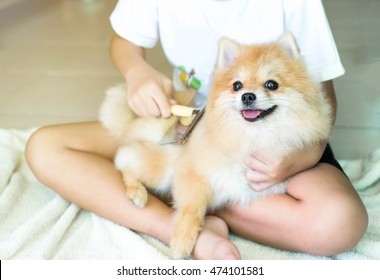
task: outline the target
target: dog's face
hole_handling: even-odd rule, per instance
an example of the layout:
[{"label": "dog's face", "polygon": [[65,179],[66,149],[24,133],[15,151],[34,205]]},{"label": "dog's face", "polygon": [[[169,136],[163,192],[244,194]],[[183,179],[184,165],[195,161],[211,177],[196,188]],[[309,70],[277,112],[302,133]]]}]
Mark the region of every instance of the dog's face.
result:
[{"label": "dog's face", "polygon": [[[247,121],[252,122],[263,119],[273,113],[278,106],[266,98],[267,94],[265,92],[262,88],[258,88],[254,89],[252,88],[244,89],[244,84],[239,79],[233,83],[232,88],[235,93],[235,101],[234,101],[236,109],[240,111],[243,118]],[[267,90],[274,91],[278,89],[279,85],[275,80],[269,80],[264,83],[264,88]]]},{"label": "dog's face", "polygon": [[256,127],[274,127],[275,122],[278,126],[286,124],[291,126],[296,125],[298,121],[307,118],[311,107],[318,103],[319,87],[309,78],[305,68],[299,57],[298,48],[291,34],[284,34],[277,43],[251,46],[242,46],[235,42],[224,38],[219,42],[219,50],[215,72],[213,88],[209,97],[208,108],[225,121],[227,119],[231,120],[231,126]]}]

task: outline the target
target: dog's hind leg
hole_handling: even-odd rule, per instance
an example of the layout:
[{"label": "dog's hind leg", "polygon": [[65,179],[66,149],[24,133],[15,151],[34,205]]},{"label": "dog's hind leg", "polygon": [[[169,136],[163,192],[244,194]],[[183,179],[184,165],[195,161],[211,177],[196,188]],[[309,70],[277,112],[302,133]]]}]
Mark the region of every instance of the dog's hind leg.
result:
[{"label": "dog's hind leg", "polygon": [[162,146],[148,142],[136,141],[120,148],[117,152],[115,159],[116,168],[122,172],[124,181],[127,189],[127,196],[138,206],[143,207],[147,201],[148,194],[145,187],[163,193],[167,193],[170,191],[171,181],[173,174],[174,163],[180,153],[180,145],[168,145]]},{"label": "dog's hind leg", "polygon": [[133,174],[131,174],[127,169],[120,171],[122,172],[123,178],[126,188],[126,194],[129,199],[137,206],[141,208],[143,208],[146,204],[148,200],[148,193],[146,189],[143,184],[136,179]]}]

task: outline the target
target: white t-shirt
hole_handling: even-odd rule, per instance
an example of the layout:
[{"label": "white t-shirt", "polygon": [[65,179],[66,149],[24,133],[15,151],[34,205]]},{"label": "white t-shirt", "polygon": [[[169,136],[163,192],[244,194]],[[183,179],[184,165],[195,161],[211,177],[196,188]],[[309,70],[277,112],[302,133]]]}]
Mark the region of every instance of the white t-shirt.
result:
[{"label": "white t-shirt", "polygon": [[110,18],[112,27],[118,35],[144,48],[153,48],[159,39],[170,63],[175,67],[182,65],[188,70],[194,69],[196,78],[201,80],[202,85],[200,92],[206,95],[209,87],[209,82],[214,66],[217,50],[217,40],[224,35],[244,44],[269,42],[273,41],[280,37],[284,32],[289,31],[294,35],[300,48],[302,56],[310,71],[318,81],[324,81],[332,79],[344,74],[344,69],[341,63],[337,50],[322,4],[320,0],[190,0],[119,0]]}]

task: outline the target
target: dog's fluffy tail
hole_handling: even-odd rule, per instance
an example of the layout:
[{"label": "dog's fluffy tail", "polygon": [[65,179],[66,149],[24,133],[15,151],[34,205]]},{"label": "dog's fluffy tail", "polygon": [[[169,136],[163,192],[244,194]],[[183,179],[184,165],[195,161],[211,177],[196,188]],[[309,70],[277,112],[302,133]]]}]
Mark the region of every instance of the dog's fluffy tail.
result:
[{"label": "dog's fluffy tail", "polygon": [[121,84],[107,90],[105,98],[101,106],[99,114],[99,118],[102,123],[111,133],[118,141],[122,141],[122,139],[126,136],[127,130],[129,126],[132,121],[136,116],[129,108],[127,101],[126,84]]},{"label": "dog's fluffy tail", "polygon": [[159,143],[164,137],[168,138],[168,142],[173,141],[175,136],[175,127],[174,125],[177,121],[177,117],[172,115],[170,118],[150,118],[148,119],[140,118],[128,107],[127,98],[126,85],[122,84],[111,88],[106,93],[105,98],[101,106],[99,114],[99,118],[103,125],[121,145],[135,141],[146,141],[155,143]]}]

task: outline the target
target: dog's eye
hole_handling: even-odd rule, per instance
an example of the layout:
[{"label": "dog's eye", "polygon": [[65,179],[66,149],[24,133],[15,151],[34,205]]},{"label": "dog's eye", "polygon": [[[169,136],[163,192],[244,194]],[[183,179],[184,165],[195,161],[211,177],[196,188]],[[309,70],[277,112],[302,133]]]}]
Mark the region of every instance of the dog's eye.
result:
[{"label": "dog's eye", "polygon": [[239,81],[237,81],[233,83],[233,89],[234,91],[238,91],[243,88],[243,84]]},{"label": "dog's eye", "polygon": [[279,86],[277,82],[273,80],[269,80],[265,82],[264,87],[269,90],[277,90]]}]

